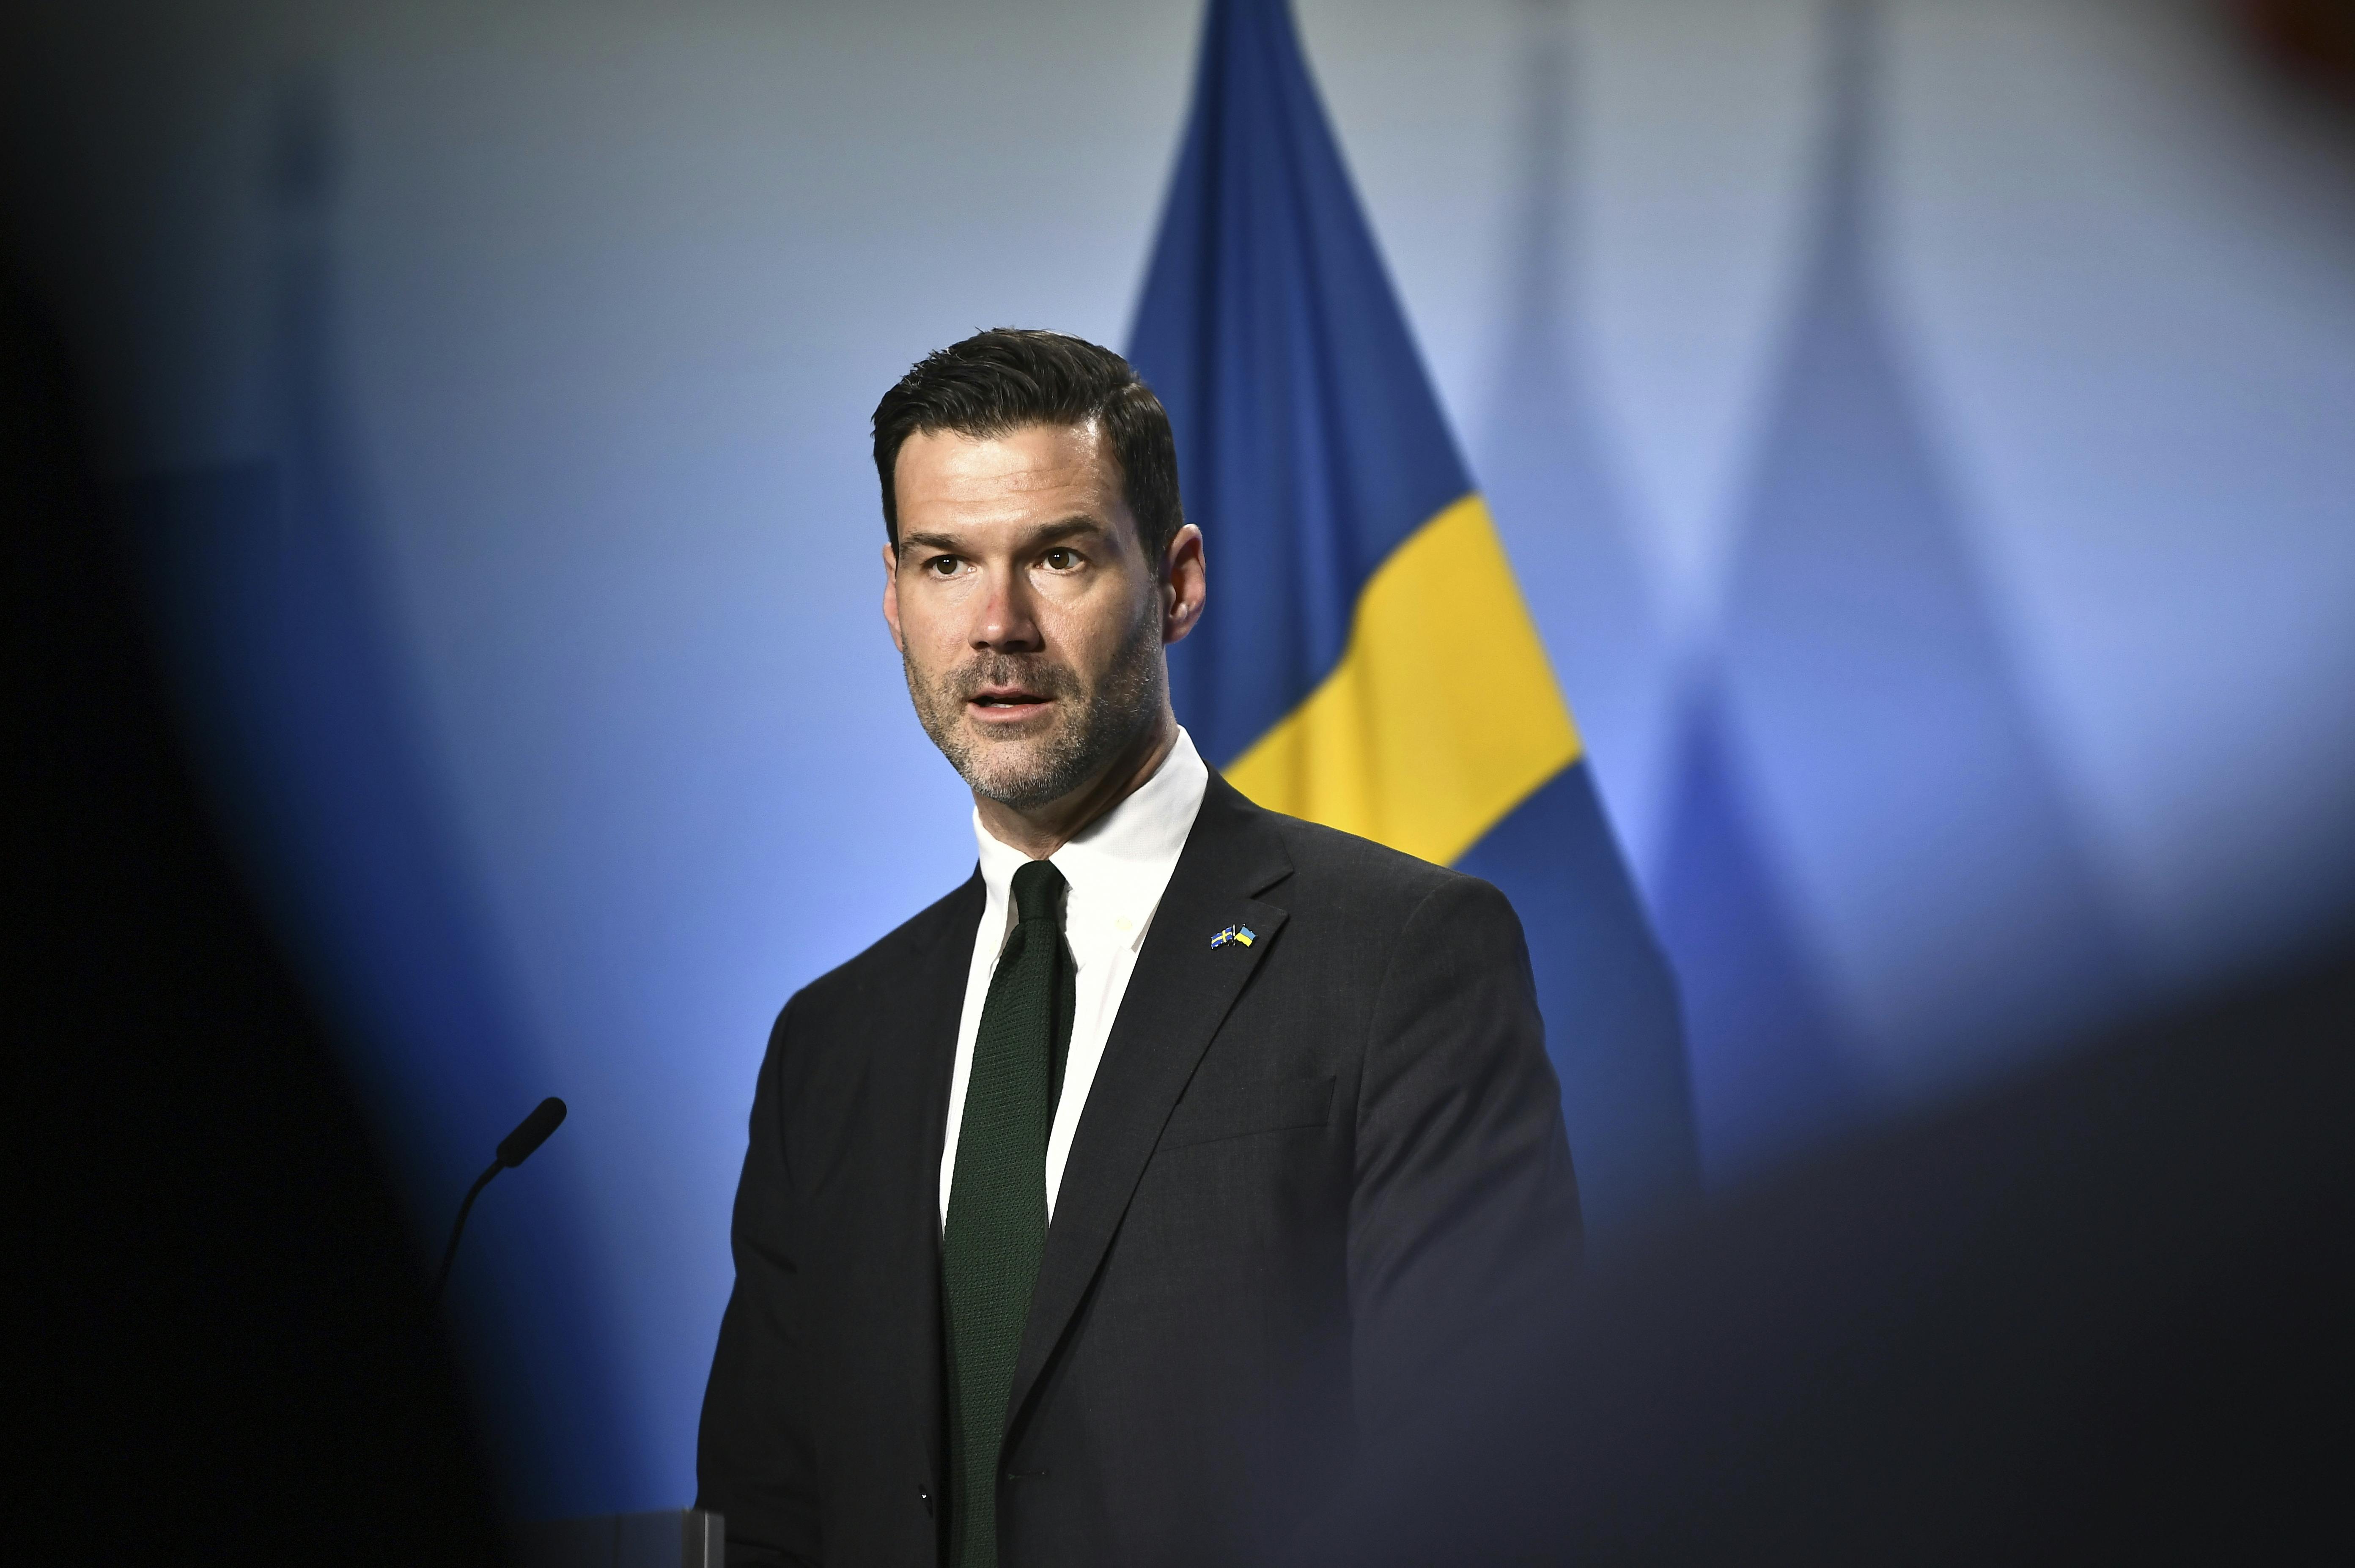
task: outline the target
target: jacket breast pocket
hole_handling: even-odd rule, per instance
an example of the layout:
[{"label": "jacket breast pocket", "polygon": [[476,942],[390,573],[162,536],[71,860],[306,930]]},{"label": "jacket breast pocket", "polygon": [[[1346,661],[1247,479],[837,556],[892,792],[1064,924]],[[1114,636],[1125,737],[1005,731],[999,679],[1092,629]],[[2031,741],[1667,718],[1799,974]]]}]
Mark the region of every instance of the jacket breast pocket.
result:
[{"label": "jacket breast pocket", "polygon": [[1174,1109],[1157,1147],[1167,1149],[1289,1129],[1324,1126],[1329,1119],[1335,1079],[1328,1077],[1222,1086],[1189,1092]]}]

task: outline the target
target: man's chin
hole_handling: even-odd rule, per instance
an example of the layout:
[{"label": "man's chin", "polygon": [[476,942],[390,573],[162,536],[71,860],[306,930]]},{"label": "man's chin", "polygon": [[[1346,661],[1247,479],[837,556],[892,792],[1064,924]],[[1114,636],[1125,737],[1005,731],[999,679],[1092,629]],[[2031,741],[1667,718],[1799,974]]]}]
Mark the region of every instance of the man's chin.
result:
[{"label": "man's chin", "polygon": [[1041,805],[1054,797],[1060,761],[1051,745],[1051,718],[1042,714],[1037,721],[1024,723],[1018,731],[994,726],[986,730],[968,723],[965,766],[960,770],[976,793],[1012,806]]},{"label": "man's chin", "polygon": [[961,724],[967,752],[976,763],[1035,771],[1046,763],[1060,734],[1061,715],[1057,709],[1043,705],[1022,717],[979,719],[967,712]]}]

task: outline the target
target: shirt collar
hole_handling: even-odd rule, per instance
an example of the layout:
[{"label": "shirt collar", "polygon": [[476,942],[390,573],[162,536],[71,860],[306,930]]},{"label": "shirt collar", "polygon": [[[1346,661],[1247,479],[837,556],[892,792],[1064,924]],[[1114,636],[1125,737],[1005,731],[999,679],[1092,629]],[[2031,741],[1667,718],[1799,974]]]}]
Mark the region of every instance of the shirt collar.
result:
[{"label": "shirt collar", "polygon": [[[1173,871],[1207,790],[1208,770],[1182,726],[1170,752],[1150,779],[1050,857],[1071,888],[1066,903],[1066,935],[1083,963],[1088,949],[1103,941],[1130,944],[1139,942]],[[1010,915],[1010,879],[1029,858],[994,837],[983,825],[977,807],[972,820],[991,912],[1004,921]]]}]

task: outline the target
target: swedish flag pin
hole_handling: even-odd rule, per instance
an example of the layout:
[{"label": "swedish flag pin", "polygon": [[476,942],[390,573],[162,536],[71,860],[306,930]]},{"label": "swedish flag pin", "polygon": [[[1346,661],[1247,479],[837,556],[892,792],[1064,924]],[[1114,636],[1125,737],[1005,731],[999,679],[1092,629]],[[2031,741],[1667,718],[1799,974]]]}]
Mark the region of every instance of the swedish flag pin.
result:
[{"label": "swedish flag pin", "polygon": [[1227,945],[1231,943],[1246,947],[1251,946],[1256,940],[1255,933],[1249,926],[1229,925],[1211,937],[1209,945],[1214,949]]},{"label": "swedish flag pin", "polygon": [[1237,926],[1230,925],[1218,932],[1210,940],[1209,946],[1215,949],[1224,946],[1237,939],[1239,933]]}]

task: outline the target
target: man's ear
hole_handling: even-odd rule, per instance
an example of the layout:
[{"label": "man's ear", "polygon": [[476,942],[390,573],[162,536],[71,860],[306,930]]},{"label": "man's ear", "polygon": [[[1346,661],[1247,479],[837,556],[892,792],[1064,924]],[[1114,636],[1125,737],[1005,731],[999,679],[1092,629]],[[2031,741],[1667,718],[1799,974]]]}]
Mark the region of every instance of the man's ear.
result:
[{"label": "man's ear", "polygon": [[882,549],[882,559],[885,573],[882,610],[895,649],[905,655],[906,645],[901,628],[897,592],[898,579],[898,553],[895,546],[888,541]]},{"label": "man's ear", "polygon": [[1163,559],[1160,588],[1163,605],[1162,639],[1165,645],[1177,643],[1189,634],[1199,623],[1207,601],[1207,571],[1202,535],[1198,527],[1187,523],[1173,539]]}]

